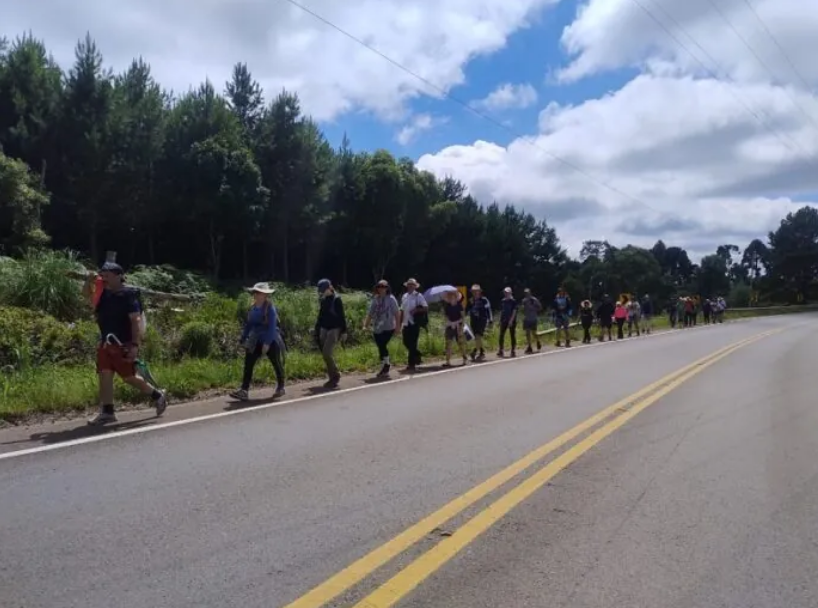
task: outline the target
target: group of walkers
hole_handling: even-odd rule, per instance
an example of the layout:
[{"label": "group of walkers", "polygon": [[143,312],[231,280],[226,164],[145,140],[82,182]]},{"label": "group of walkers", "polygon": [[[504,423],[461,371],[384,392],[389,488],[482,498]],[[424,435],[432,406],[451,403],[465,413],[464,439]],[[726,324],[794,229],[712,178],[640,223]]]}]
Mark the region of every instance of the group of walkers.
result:
[{"label": "group of walkers", "polygon": [[[152,399],[158,416],[162,415],[167,405],[165,393],[157,387],[137,357],[146,325],[138,290],[125,285],[123,269],[110,260],[102,266],[96,276],[97,290],[93,288],[94,275],[88,275],[83,291],[95,311],[102,338],[97,351],[100,411],[88,424],[101,425],[116,421],[113,403],[113,379],[115,374]],[[399,335],[408,353],[407,372],[414,372],[422,362],[419,341],[421,330],[429,327],[429,305],[416,279],[411,278],[403,283],[404,291],[398,300],[386,280],[377,281],[362,328],[372,333],[381,364],[377,377],[388,378],[392,365],[388,344]],[[275,399],[285,395],[285,371],[286,345],[277,309],[271,299],[274,289],[267,283],[258,283],[248,290],[254,297],[239,339],[244,351],[244,365],[241,386],[230,394],[236,400],[247,402],[256,364],[263,357],[270,361],[276,377]],[[479,283],[471,286],[471,297],[464,303],[462,293],[452,288],[442,294],[445,347],[445,366],[450,367],[455,346],[464,364],[486,360],[485,337],[495,323],[492,308]],[[647,294],[641,299],[621,298],[617,302],[606,294],[596,307],[587,299],[579,304],[578,315],[585,345],[592,341],[591,329],[597,324],[599,341],[612,340],[615,325],[617,339],[635,335],[650,334],[655,310],[653,302]],[[547,307],[526,288],[518,302],[511,287],[505,287],[499,305],[499,357],[505,357],[508,336],[510,357],[516,357],[518,319],[522,317],[526,355],[542,350],[542,343],[538,330],[540,317]],[[314,339],[323,357],[328,378],[324,386],[331,390],[339,385],[341,375],[335,359],[335,348],[343,341],[348,329],[343,301],[330,280],[322,278],[317,284],[319,309],[314,329]],[[682,297],[668,305],[667,312],[671,327],[697,325],[700,313],[705,324],[722,322],[726,305],[722,297],[701,302],[691,297]],[[548,307],[556,333],[556,346],[571,347],[570,331],[574,310],[571,297],[561,286]]]}]

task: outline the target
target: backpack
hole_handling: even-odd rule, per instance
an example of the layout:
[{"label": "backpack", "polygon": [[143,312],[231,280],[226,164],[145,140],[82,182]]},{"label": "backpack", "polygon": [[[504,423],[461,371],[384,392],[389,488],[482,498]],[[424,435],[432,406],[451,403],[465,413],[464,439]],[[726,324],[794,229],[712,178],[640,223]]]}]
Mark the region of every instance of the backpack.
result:
[{"label": "backpack", "polygon": [[[266,301],[263,308],[263,325],[266,326],[269,324],[269,311],[272,306],[272,302]],[[276,318],[276,323],[282,343],[283,345],[284,337],[284,333],[280,313]],[[252,305],[248,312],[248,321],[252,313]]]}]

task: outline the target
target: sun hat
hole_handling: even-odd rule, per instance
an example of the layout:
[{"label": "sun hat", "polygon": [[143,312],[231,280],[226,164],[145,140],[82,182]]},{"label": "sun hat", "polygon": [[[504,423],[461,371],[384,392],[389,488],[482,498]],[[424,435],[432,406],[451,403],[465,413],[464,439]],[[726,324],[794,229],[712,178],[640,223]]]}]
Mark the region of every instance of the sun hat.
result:
[{"label": "sun hat", "polygon": [[270,286],[268,282],[259,282],[246,290],[252,293],[260,293],[264,294],[269,295],[275,292],[275,289]]},{"label": "sun hat", "polygon": [[482,291],[482,289],[480,285],[478,284],[473,284],[471,287],[471,291]]},{"label": "sun hat", "polygon": [[420,287],[420,285],[418,281],[414,278],[409,278],[404,284],[404,286],[409,287],[407,286],[412,286],[416,288]]},{"label": "sun hat", "polygon": [[383,287],[388,289],[389,288],[389,284],[387,280],[382,279],[375,284],[375,289]]}]

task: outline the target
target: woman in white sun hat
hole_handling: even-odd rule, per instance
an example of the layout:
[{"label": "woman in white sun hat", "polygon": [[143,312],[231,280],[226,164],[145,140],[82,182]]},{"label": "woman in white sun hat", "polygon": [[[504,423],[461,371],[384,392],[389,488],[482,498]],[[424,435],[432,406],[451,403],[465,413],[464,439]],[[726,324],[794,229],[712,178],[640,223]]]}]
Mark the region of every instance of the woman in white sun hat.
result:
[{"label": "woman in white sun hat", "polygon": [[240,341],[245,350],[244,370],[241,388],[231,393],[231,397],[241,401],[248,401],[248,392],[252,383],[254,368],[257,362],[262,356],[266,356],[271,362],[276,376],[277,384],[273,398],[278,398],[285,394],[284,382],[283,347],[278,321],[278,311],[269,298],[276,291],[267,283],[258,283],[248,290],[253,294],[253,304],[247,315]]}]

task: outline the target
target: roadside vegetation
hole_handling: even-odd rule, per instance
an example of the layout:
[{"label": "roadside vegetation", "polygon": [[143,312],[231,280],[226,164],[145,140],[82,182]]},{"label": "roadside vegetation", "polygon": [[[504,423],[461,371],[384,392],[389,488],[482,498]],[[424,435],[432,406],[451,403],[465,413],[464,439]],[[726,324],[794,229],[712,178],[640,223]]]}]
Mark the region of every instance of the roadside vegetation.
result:
[{"label": "roadside vegetation", "polygon": [[[80,296],[79,283],[67,275],[84,267],[77,255],[46,251],[30,254],[18,260],[3,258],[0,265],[0,420],[15,422],[34,414],[68,413],[94,405],[97,390],[93,364],[98,332],[90,311]],[[148,330],[141,355],[174,400],[189,399],[206,392],[234,388],[241,375],[241,352],[237,342],[242,322],[250,304],[249,296],[238,288],[232,293],[218,293],[203,276],[168,267],[136,268],[127,279],[143,288],[175,293],[204,294],[203,298],[181,305],[175,302],[163,303],[148,301]],[[317,311],[317,298],[313,288],[294,288],[278,285],[274,300],[279,309],[288,346],[286,365],[289,382],[319,378],[324,374],[323,362],[313,343],[312,332]],[[377,351],[368,333],[360,330],[367,306],[367,292],[349,291],[343,293],[349,319],[349,337],[337,355],[343,372],[367,372],[378,368]],[[440,314],[432,314],[430,328],[421,338],[422,350],[430,360],[444,355]],[[139,396],[120,382],[116,399],[128,403],[139,402]],[[775,310],[730,310],[727,318],[784,312],[786,308]],[[258,365],[257,384],[273,382],[270,366]],[[391,344],[395,360],[402,365],[407,355],[399,339]],[[497,330],[488,336],[489,353],[497,348]],[[656,329],[667,328],[666,318],[657,318]],[[518,344],[523,344],[524,335],[518,326]],[[553,345],[554,336],[544,336],[545,343]],[[547,315],[543,315],[543,328],[548,328]],[[574,330],[574,340],[579,340],[579,330]]]}]

